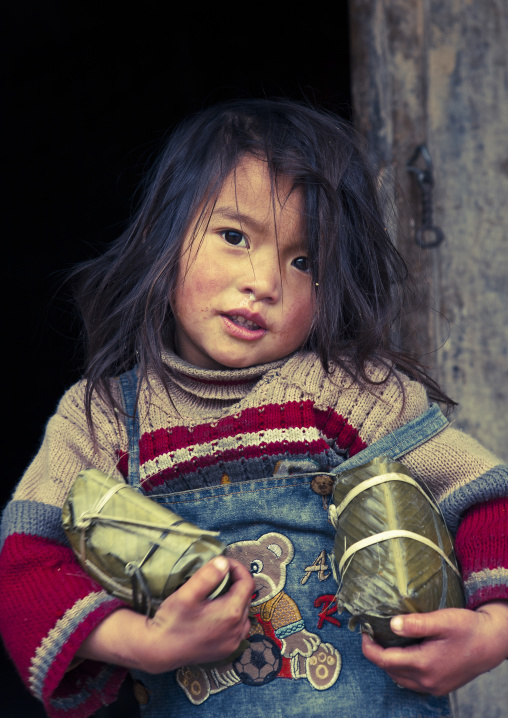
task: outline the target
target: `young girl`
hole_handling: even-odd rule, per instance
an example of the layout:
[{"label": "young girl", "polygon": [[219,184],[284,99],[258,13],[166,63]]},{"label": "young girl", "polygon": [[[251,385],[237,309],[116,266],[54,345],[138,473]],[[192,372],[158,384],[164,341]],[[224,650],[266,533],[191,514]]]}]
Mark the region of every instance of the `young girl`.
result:
[{"label": "young girl", "polygon": [[[103,256],[84,265],[77,273],[77,294],[88,336],[89,358],[84,380],[66,392],[47,428],[43,443],[4,513],[0,600],[3,638],[24,680],[52,716],[83,717],[114,700],[128,670],[134,676],[136,693],[145,716],[283,716],[337,715],[375,718],[449,715],[447,693],[508,657],[507,467],[468,436],[454,430],[427,397],[451,403],[413,360],[389,347],[388,332],[399,306],[397,298],[406,271],[383,226],[374,182],[354,133],[337,118],[290,102],[255,100],[214,107],[182,124],[169,141],[131,226]],[[453,533],[465,583],[468,607],[392,619],[395,633],[421,639],[415,646],[385,649],[347,628],[348,616],[337,613],[329,558],[335,534],[327,516],[327,487],[312,478],[318,472],[338,472],[345,462],[370,460],[369,451],[398,457],[433,492]],[[203,528],[221,531],[227,554],[209,563],[163,603],[152,620],[136,613],[101,589],[79,566],[61,529],[61,508],[74,478],[85,467],[95,467],[134,484],[146,494]],[[233,581],[228,593],[210,602],[207,597],[229,571]],[[250,646],[237,659],[212,665],[233,652],[247,635]]]}]

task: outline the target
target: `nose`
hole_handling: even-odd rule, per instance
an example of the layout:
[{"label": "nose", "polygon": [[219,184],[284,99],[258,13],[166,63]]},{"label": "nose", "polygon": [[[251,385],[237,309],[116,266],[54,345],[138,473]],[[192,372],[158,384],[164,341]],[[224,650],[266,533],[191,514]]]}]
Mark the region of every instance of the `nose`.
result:
[{"label": "nose", "polygon": [[251,254],[249,265],[242,281],[241,291],[247,295],[252,295],[253,301],[265,301],[271,303],[277,302],[281,294],[281,269],[279,263],[278,255],[273,256],[271,252],[270,255],[261,256],[254,258]]}]

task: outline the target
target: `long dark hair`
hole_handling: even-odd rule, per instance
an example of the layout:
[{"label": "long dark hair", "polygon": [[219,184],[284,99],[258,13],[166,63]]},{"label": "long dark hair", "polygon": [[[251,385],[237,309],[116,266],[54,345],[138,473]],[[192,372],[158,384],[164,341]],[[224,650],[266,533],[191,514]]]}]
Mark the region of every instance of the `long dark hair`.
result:
[{"label": "long dark hair", "polygon": [[311,276],[318,285],[315,317],[305,347],[316,352],[327,372],[340,365],[365,387],[372,383],[366,367],[372,359],[387,366],[386,379],[395,367],[425,384],[432,398],[453,405],[415,359],[390,344],[390,329],[400,310],[402,290],[409,276],[406,264],[391,242],[384,224],[375,180],[360,138],[348,124],[332,114],[290,101],[261,99],[232,101],[208,109],[186,120],[173,132],[153,172],[149,175],[140,206],[129,227],[102,255],[79,266],[73,274],[77,301],[84,320],[88,351],[85,376],[87,380],[86,411],[91,423],[91,396],[95,390],[114,405],[110,379],[136,365],[145,378],[149,369],[157,374],[167,389],[166,373],[161,356],[163,348],[172,345],[173,321],[170,299],[175,288],[181,242],[221,191],[223,182],[246,154],[266,159],[275,189],[278,176],[289,177],[303,192]]}]

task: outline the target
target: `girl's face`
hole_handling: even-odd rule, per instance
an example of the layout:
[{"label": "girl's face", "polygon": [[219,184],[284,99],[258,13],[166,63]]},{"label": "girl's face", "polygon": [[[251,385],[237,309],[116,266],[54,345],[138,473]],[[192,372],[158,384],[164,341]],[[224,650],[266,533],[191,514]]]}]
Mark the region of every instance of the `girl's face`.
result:
[{"label": "girl's face", "polygon": [[194,240],[190,231],[182,246],[177,284],[172,305],[176,324],[176,351],[183,359],[199,367],[213,369],[246,367],[278,360],[297,350],[306,339],[312,322],[314,307],[314,289],[308,266],[307,253],[302,221],[303,201],[300,190],[292,190],[292,181],[282,178],[278,181],[273,201],[269,174],[266,162],[246,156],[226,180],[218,197],[205,232]]}]

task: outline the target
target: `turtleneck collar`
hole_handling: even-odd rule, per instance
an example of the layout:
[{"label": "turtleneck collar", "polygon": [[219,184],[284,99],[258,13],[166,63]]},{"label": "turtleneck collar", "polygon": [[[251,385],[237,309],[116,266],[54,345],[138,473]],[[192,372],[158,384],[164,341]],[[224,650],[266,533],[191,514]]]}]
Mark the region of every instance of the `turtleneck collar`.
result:
[{"label": "turtleneck collar", "polygon": [[168,370],[172,381],[187,393],[205,399],[221,400],[226,402],[237,401],[246,396],[257,382],[271,371],[279,369],[288,361],[288,356],[277,361],[245,368],[216,370],[203,369],[190,364],[176,355],[171,350],[166,350],[162,355],[162,359]]}]

